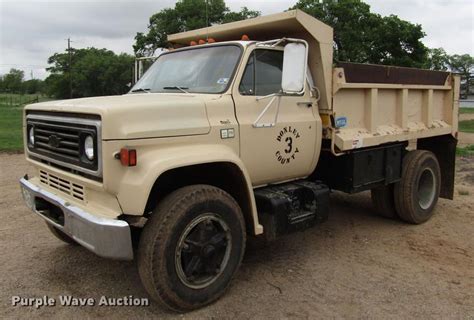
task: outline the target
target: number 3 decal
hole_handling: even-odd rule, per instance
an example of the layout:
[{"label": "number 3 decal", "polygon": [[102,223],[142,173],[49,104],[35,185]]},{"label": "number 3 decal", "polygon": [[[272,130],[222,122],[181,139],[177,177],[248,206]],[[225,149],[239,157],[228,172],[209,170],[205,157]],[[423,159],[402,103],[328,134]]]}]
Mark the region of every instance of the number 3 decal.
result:
[{"label": "number 3 decal", "polygon": [[[298,148],[298,139],[300,138],[300,134],[296,128],[289,126],[282,128],[277,136],[276,140],[281,144],[275,153],[276,160],[282,164],[282,165],[289,164],[291,161],[296,159],[296,155],[300,152]],[[294,140],[296,142],[295,147],[293,144]]]},{"label": "number 3 decal", "polygon": [[287,137],[285,140],[285,141],[288,145],[288,148],[284,150],[286,154],[291,153],[292,149],[293,149],[292,145],[293,143],[293,139],[291,137]]}]

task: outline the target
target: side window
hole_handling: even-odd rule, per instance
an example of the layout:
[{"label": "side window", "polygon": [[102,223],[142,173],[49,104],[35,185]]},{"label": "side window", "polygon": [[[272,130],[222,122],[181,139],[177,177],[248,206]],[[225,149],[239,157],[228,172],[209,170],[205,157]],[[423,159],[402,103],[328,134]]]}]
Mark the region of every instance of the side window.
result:
[{"label": "side window", "polygon": [[243,95],[254,95],[255,93],[255,56],[254,51],[251,56],[250,56],[243,75],[239,88],[239,92]]},{"label": "side window", "polygon": [[242,95],[252,95],[263,96],[279,92],[281,89],[282,69],[283,61],[283,52],[274,50],[257,49],[253,53],[248,62],[240,85],[239,90]]}]

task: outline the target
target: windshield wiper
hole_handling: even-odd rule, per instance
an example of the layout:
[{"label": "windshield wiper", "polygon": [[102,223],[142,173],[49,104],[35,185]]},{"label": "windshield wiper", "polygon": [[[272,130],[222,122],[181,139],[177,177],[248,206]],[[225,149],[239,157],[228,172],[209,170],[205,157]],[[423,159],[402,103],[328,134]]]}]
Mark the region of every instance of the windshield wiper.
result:
[{"label": "windshield wiper", "polygon": [[135,89],[131,91],[132,93],[137,92],[145,92],[150,93],[150,90],[152,89],[148,88],[139,88]]},{"label": "windshield wiper", "polygon": [[177,86],[165,86],[167,87],[163,87],[163,89],[168,90],[179,90],[185,93],[189,94],[189,92],[185,90],[190,88],[187,87]]}]

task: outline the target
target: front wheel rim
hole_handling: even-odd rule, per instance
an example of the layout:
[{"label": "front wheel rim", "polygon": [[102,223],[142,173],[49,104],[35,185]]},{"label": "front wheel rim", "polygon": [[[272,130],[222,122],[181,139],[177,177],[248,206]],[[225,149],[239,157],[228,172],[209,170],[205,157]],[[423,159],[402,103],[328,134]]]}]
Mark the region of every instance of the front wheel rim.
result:
[{"label": "front wheel rim", "polygon": [[207,213],[197,217],[189,223],[183,232],[178,242],[175,253],[175,264],[178,277],[183,284],[192,289],[201,289],[208,286],[218,279],[228,264],[232,245],[232,238],[230,229],[225,221],[217,215],[212,213]]},{"label": "front wheel rim", "polygon": [[436,178],[434,173],[431,168],[425,168],[422,172],[419,179],[418,188],[418,199],[419,205],[422,209],[426,210],[431,206],[435,199],[436,193]]}]

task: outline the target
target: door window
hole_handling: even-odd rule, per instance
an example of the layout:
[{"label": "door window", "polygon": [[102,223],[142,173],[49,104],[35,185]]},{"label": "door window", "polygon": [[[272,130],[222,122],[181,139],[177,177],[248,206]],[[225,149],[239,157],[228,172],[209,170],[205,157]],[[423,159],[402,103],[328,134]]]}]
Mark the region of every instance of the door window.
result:
[{"label": "door window", "polygon": [[283,51],[262,49],[258,49],[253,51],[246,66],[239,88],[239,92],[243,95],[262,96],[280,92],[281,90],[282,71],[283,61]]}]

